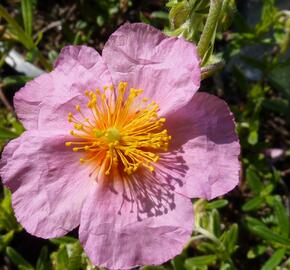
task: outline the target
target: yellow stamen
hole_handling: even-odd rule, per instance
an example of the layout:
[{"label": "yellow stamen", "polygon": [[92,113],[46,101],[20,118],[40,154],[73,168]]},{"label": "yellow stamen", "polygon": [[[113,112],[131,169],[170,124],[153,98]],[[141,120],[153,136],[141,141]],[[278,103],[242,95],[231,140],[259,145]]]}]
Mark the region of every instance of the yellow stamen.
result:
[{"label": "yellow stamen", "polygon": [[87,109],[92,112],[88,115],[84,115],[85,110],[81,111],[81,106],[77,104],[75,108],[79,115],[78,117],[74,117],[71,111],[68,115],[68,122],[72,123],[74,129],[69,132],[76,139],[65,143],[66,147],[72,147],[73,152],[83,152],[84,156],[78,160],[81,164],[89,162],[99,168],[104,168],[104,175],[109,175],[115,167],[120,169],[129,175],[135,172],[142,167],[153,173],[155,170],[154,163],[158,162],[160,152],[167,151],[168,145],[171,138],[167,130],[162,127],[167,119],[158,117],[159,106],[153,101],[150,103],[146,97],[140,99],[139,96],[143,93],[142,89],[128,88],[128,82],[120,82],[116,90],[113,85],[103,87],[104,90],[97,89],[93,91],[86,90],[84,95],[88,98]]}]

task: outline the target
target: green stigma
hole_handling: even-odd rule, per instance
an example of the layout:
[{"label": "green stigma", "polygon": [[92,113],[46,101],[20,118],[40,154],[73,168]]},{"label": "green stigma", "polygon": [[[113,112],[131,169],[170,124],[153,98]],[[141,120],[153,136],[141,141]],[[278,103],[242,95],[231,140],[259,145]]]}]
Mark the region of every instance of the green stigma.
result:
[{"label": "green stigma", "polygon": [[114,142],[119,140],[120,138],[120,134],[118,129],[114,127],[112,128],[107,129],[106,134],[107,140],[110,142]]}]

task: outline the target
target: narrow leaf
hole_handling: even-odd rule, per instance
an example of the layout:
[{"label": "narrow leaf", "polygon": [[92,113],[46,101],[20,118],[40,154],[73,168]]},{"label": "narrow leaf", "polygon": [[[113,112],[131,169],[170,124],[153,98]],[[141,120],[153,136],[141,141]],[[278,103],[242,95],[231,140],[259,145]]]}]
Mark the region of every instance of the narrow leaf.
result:
[{"label": "narrow leaf", "polygon": [[11,27],[13,29],[13,33],[15,34],[17,38],[27,49],[31,49],[34,47],[33,40],[28,36],[17,22],[6,10],[1,4],[0,6],[0,17],[3,17]]},{"label": "narrow leaf", "polygon": [[14,234],[14,231],[9,231],[9,232],[3,235],[0,235],[0,252],[6,248],[7,246],[13,238]]},{"label": "narrow leaf", "polygon": [[30,38],[32,35],[32,31],[33,19],[32,12],[33,8],[32,5],[32,1],[30,0],[22,0],[21,3],[21,7],[23,20],[25,32]]},{"label": "narrow leaf", "polygon": [[54,244],[60,245],[61,244],[71,244],[76,242],[77,240],[76,238],[68,236],[66,236],[62,237],[53,239],[50,239],[50,243],[51,242]]},{"label": "narrow leaf", "polygon": [[69,257],[68,269],[73,270],[77,270],[81,268],[81,262],[82,252],[83,250],[79,242],[77,242],[73,244],[70,256]]},{"label": "narrow leaf", "polygon": [[283,258],[285,254],[285,249],[278,249],[266,262],[261,269],[262,270],[273,270],[279,265]]},{"label": "narrow leaf", "polygon": [[259,177],[256,173],[254,169],[250,167],[246,170],[246,179],[247,183],[251,189],[255,194],[259,194],[261,191],[263,187],[262,183]]},{"label": "narrow leaf", "polygon": [[273,200],[273,204],[275,212],[278,222],[278,227],[279,225],[281,235],[287,238],[289,234],[289,219],[287,213],[287,212],[280,199],[276,198]]},{"label": "narrow leaf", "polygon": [[258,196],[256,197],[255,197],[251,199],[242,206],[242,210],[247,212],[248,211],[256,210],[256,209],[260,208],[260,207],[262,204],[264,200],[262,197]]},{"label": "narrow leaf", "polygon": [[290,242],[288,239],[281,236],[277,234],[272,232],[273,231],[268,228],[263,226],[256,226],[248,228],[255,234],[263,239],[267,241],[280,243],[281,244],[290,247]]},{"label": "narrow leaf", "polygon": [[193,258],[188,259],[185,261],[185,265],[187,269],[191,269],[194,266],[204,266],[212,264],[217,260],[217,256],[215,255],[207,255],[203,256],[197,256]]},{"label": "narrow leaf", "polygon": [[233,224],[228,231],[225,231],[222,238],[221,238],[226,249],[229,254],[233,253],[237,249],[238,231],[238,226],[237,224]]},{"label": "narrow leaf", "polygon": [[50,262],[48,254],[48,250],[46,246],[45,246],[41,249],[40,254],[40,255],[37,261],[36,268],[36,270],[50,270],[51,268]]},{"label": "narrow leaf", "polygon": [[23,266],[28,269],[33,269],[33,268],[30,264],[30,263],[25,260],[17,251],[10,247],[7,247],[6,249],[6,253],[13,263],[19,267],[19,266]]},{"label": "narrow leaf", "polygon": [[18,137],[18,134],[15,133],[6,128],[2,127],[0,127],[0,140],[7,140],[12,139]]},{"label": "narrow leaf", "polygon": [[252,259],[256,258],[256,257],[261,255],[266,251],[267,247],[267,246],[262,245],[259,245],[255,246],[249,249],[247,253],[247,257],[248,259]]},{"label": "narrow leaf", "polygon": [[212,209],[216,209],[224,207],[228,204],[228,201],[224,199],[218,199],[220,200],[211,201],[213,202],[208,202],[205,207],[210,210]]}]

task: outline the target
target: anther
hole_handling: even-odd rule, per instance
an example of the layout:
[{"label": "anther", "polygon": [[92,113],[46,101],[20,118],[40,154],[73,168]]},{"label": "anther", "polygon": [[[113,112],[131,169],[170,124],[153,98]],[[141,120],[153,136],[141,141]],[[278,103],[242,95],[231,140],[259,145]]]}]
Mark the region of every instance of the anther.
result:
[{"label": "anther", "polygon": [[[112,171],[112,166],[116,166],[118,162],[122,163],[123,169],[129,176],[136,171],[142,166],[153,173],[156,168],[151,164],[159,161],[159,155],[155,154],[156,150],[166,150],[168,146],[168,141],[172,138],[168,134],[167,130],[162,128],[166,120],[165,118],[159,118],[158,114],[159,106],[153,101],[148,104],[148,98],[141,98],[143,104],[135,100],[137,96],[143,93],[143,89],[129,88],[129,92],[125,97],[125,92],[128,88],[128,82],[120,82],[117,87],[117,97],[115,102],[111,95],[105,93],[106,90],[114,90],[114,85],[106,85],[100,90],[98,87],[95,91],[85,90],[84,93],[88,98],[86,106],[91,110],[90,115],[84,115],[79,104],[74,107],[80,114],[81,118],[75,118],[71,112],[68,115],[68,121],[73,123],[74,130],[69,131],[71,135],[77,137],[78,141],[70,141],[65,143],[66,146],[72,146],[72,151],[77,152],[86,152],[84,157],[79,159],[80,163],[91,161],[95,162],[97,166],[104,166],[104,174],[109,175]],[[151,153],[150,149],[155,151]]]}]

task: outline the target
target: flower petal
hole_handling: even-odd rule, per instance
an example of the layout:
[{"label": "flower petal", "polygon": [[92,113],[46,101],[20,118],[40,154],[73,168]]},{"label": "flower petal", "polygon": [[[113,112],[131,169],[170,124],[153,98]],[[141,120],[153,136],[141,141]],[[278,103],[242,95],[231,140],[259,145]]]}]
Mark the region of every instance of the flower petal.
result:
[{"label": "flower petal", "polygon": [[239,181],[240,163],[238,159],[240,152],[240,146],[239,141],[235,132],[235,125],[233,116],[225,102],[212,95],[204,93],[197,93],[193,98],[191,102],[174,114],[168,115],[168,128],[169,132],[172,136],[171,145],[171,151],[175,150],[182,157],[183,161],[187,168],[184,174],[184,183],[177,188],[177,191],[189,197],[198,197],[211,199],[224,194],[230,191],[237,185]]},{"label": "flower petal", "polygon": [[[150,208],[152,200],[147,193],[147,201],[141,200],[137,197],[130,201],[127,194],[122,189],[115,186],[110,188],[99,185],[95,192],[90,195],[86,201],[82,212],[80,229],[79,230],[81,243],[90,259],[95,265],[109,268],[110,269],[129,269],[142,265],[153,265],[160,264],[181,253],[182,249],[190,237],[193,227],[193,208],[190,200],[182,195],[176,194],[171,197],[173,201],[169,210],[158,214],[152,215]],[[142,204],[147,210],[147,215],[143,212],[144,219],[141,219],[138,212],[138,204]],[[166,208],[164,205],[156,205],[152,207]],[[139,183],[144,183],[144,179],[139,179]],[[156,194],[156,201],[158,201],[158,194]],[[147,191],[143,189],[140,193]]]},{"label": "flower petal", "polygon": [[27,131],[19,138],[10,142],[5,148],[0,165],[0,173],[4,183],[12,192],[12,203],[17,219],[29,233],[44,238],[48,238],[62,236],[79,225],[80,221],[80,214],[83,203],[89,191],[94,186],[94,182],[89,177],[89,168],[80,164],[78,159],[79,155],[73,152],[65,146],[66,136],[53,134],[48,132],[42,133],[35,131]]},{"label": "flower petal", "polygon": [[160,115],[164,114],[168,111],[172,111],[176,110],[191,100],[192,97],[199,87],[200,83],[200,74],[199,61],[196,48],[192,43],[188,42],[182,38],[170,37],[166,36],[160,31],[148,25],[140,23],[122,25],[118,30],[111,35],[103,50],[103,57],[112,75],[115,86],[120,81],[127,81],[130,87],[144,89],[144,97],[150,98],[157,102],[161,110]]},{"label": "flower petal", "polygon": [[51,73],[46,73],[29,82],[15,94],[14,101],[15,110],[19,118],[24,125],[26,129],[60,129],[60,127],[67,126],[67,115],[68,103],[73,100],[85,104],[87,100],[84,95],[84,90],[94,90],[103,86],[112,84],[111,77],[109,72],[100,55],[92,48],[84,46],[70,46],[63,48],[55,65],[55,69]]}]

